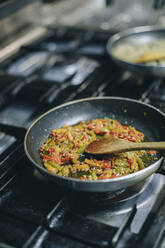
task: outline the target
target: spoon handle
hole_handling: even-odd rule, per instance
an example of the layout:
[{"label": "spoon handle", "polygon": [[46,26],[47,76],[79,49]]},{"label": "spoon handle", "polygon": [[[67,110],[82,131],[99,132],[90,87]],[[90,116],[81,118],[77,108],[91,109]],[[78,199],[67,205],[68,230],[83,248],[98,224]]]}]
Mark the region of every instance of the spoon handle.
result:
[{"label": "spoon handle", "polygon": [[129,149],[130,148],[133,150],[138,150],[142,149],[149,150],[153,149],[156,150],[164,150],[165,148],[165,142],[144,142],[140,143],[130,143],[127,148]]},{"label": "spoon handle", "polygon": [[143,142],[139,143],[131,142],[126,140],[114,138],[110,138],[108,139],[100,139],[96,140],[88,145],[85,150],[87,153],[94,154],[104,154],[117,153],[130,151],[143,150],[165,150],[165,141],[159,142]]}]

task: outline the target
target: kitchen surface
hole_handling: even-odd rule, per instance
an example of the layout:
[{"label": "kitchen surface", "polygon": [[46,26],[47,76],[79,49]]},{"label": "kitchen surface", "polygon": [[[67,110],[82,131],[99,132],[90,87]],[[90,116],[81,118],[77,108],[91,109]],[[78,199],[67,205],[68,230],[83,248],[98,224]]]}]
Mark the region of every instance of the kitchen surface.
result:
[{"label": "kitchen surface", "polygon": [[[27,130],[34,120],[49,109],[64,103],[82,98],[93,97],[114,96],[134,99],[150,104],[165,113],[165,79],[130,71],[117,65],[110,57],[107,50],[107,42],[115,33],[127,28],[145,25],[158,25],[164,28],[165,22],[165,6],[163,1],[133,1],[71,0],[55,1],[26,1],[23,7],[16,0],[14,5],[6,5],[5,0],[0,7],[0,13],[7,13],[0,21],[2,32],[0,36],[0,82],[1,86],[0,97],[0,247],[5,248],[49,248],[56,247],[75,248],[110,247],[119,248],[139,247],[152,248],[165,248],[165,184],[164,175],[155,173],[143,182],[116,194],[102,193],[89,193],[69,191],[48,180],[34,168],[24,152],[24,137]],[[139,13],[143,16],[139,19]]]}]

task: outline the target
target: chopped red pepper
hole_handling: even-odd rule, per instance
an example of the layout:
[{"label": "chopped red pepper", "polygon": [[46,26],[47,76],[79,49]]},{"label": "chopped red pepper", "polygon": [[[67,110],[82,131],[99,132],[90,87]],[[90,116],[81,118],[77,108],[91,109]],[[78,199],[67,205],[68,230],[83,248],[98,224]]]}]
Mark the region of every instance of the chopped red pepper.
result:
[{"label": "chopped red pepper", "polygon": [[48,149],[48,150],[50,154],[53,154],[55,152],[55,148],[51,147]]},{"label": "chopped red pepper", "polygon": [[52,156],[52,161],[53,161],[58,164],[61,164],[61,161],[57,154],[55,150],[55,148],[50,147],[48,150],[49,152]]},{"label": "chopped red pepper", "polygon": [[116,176],[118,175],[114,174],[109,178],[113,178],[118,177]]},{"label": "chopped red pepper", "polygon": [[126,136],[122,133],[119,133],[118,136],[118,138],[124,139],[125,137]]},{"label": "chopped red pepper", "polygon": [[113,134],[117,134],[117,131],[110,130],[110,132],[108,133],[115,135]]},{"label": "chopped red pepper", "polygon": [[156,153],[156,151],[150,151],[149,152],[151,155],[155,155]]},{"label": "chopped red pepper", "polygon": [[130,135],[134,135],[135,133],[135,131],[131,130],[129,130],[128,134]]},{"label": "chopped red pepper", "polygon": [[106,174],[103,174],[98,177],[99,181],[101,179],[107,179],[105,175]]},{"label": "chopped red pepper", "polygon": [[85,134],[82,136],[82,140],[88,140],[88,136]]},{"label": "chopped red pepper", "polygon": [[61,162],[67,162],[71,160],[71,157],[70,156],[66,156],[66,157],[61,158]]},{"label": "chopped red pepper", "polygon": [[52,160],[52,156],[44,154],[41,153],[40,156],[45,160]]},{"label": "chopped red pepper", "polygon": [[127,129],[129,127],[122,125],[123,130],[124,129]]},{"label": "chopped red pepper", "polygon": [[110,162],[108,161],[104,161],[104,166],[102,166],[106,169],[110,168]]},{"label": "chopped red pepper", "polygon": [[136,140],[136,138],[134,137],[128,136],[128,138],[127,139],[132,142],[135,142]]},{"label": "chopped red pepper", "polygon": [[88,129],[92,130],[93,128],[92,124],[90,123],[86,126],[88,126]]},{"label": "chopped red pepper", "polygon": [[116,159],[112,158],[111,163],[112,167],[116,166],[115,165],[115,160]]},{"label": "chopped red pepper", "polygon": [[98,135],[102,136],[106,134],[107,133],[100,130],[97,128],[95,128],[94,131],[96,135]]},{"label": "chopped red pepper", "polygon": [[133,160],[132,159],[128,159],[128,163],[130,167],[131,167],[131,166],[133,162]]}]

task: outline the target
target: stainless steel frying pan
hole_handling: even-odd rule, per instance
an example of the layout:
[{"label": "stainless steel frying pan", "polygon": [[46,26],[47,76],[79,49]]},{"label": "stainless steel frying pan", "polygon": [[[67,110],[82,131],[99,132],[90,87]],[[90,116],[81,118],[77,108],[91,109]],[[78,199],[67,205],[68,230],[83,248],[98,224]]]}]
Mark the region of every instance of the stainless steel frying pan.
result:
[{"label": "stainless steel frying pan", "polygon": [[54,108],[44,114],[35,121],[30,127],[25,135],[24,144],[26,154],[34,166],[36,168],[44,175],[63,187],[75,190],[91,192],[101,192],[112,191],[112,192],[127,188],[140,182],[152,175],[160,166],[163,160],[163,156],[160,156],[159,160],[145,169],[126,176],[110,179],[91,181],[87,181],[66,177],[59,176],[51,173],[44,168],[40,156],[39,151],[40,147],[44,142],[52,130],[60,127],[65,124],[70,125],[76,124],[80,121],[85,121],[90,119],[108,117],[119,120],[123,124],[135,126],[139,130],[145,133],[146,136],[152,141],[161,141],[165,140],[165,114],[153,107],[149,105],[135,100],[116,97],[99,97],[97,98],[90,98],[73,101]]},{"label": "stainless steel frying pan", "polygon": [[[120,66],[128,70],[138,73],[159,77],[165,77],[165,62],[162,66],[162,64],[150,65],[146,63],[144,64],[132,63],[120,58],[120,57],[116,52],[118,48],[124,45],[137,46],[142,46],[146,44],[150,44],[153,43],[158,40],[162,40],[162,38],[165,42],[165,28],[153,26],[141,26],[143,27],[138,27],[129,29],[125,31],[120,32],[116,34],[110,38],[107,44],[107,50],[111,58]],[[135,48],[135,52],[136,54],[136,50]]]}]

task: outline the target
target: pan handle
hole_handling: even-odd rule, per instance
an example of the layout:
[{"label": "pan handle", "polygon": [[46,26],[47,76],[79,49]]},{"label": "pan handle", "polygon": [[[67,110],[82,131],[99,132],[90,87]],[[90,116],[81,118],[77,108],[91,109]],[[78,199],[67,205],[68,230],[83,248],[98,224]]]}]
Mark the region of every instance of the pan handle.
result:
[{"label": "pan handle", "polygon": [[165,0],[154,0],[154,4],[153,5],[154,9],[156,9],[157,10],[162,8],[165,3]]},{"label": "pan handle", "polygon": [[165,175],[165,159],[164,157],[163,161],[162,161],[160,166],[156,173],[161,173],[159,174]]},{"label": "pan handle", "polygon": [[109,6],[113,4],[113,0],[105,0],[106,6]]}]

